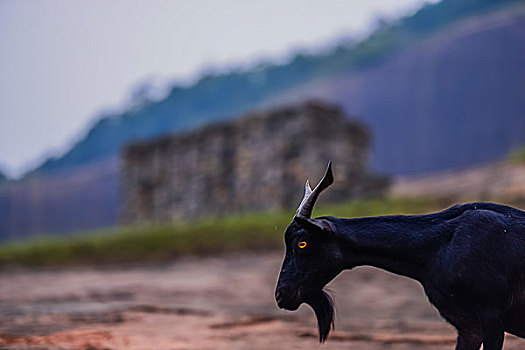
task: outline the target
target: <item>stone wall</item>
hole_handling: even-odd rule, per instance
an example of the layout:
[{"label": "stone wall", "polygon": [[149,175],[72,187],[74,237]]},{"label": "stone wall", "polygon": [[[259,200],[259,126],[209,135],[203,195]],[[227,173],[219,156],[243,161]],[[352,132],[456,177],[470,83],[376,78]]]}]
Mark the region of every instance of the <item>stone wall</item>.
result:
[{"label": "stone wall", "polygon": [[308,177],[314,185],[322,175],[329,159],[334,163],[335,184],[322,196],[322,201],[345,199],[384,189],[385,182],[367,173],[370,138],[368,130],[363,124],[347,119],[336,106],[311,101],[307,103],[261,112],[253,113],[231,122],[211,125],[191,132],[169,136],[149,142],[136,143],[126,147],[123,153],[122,176],[123,203],[121,216],[123,223],[135,223],[147,221],[173,221],[215,215],[296,207],[302,198],[304,182]]}]

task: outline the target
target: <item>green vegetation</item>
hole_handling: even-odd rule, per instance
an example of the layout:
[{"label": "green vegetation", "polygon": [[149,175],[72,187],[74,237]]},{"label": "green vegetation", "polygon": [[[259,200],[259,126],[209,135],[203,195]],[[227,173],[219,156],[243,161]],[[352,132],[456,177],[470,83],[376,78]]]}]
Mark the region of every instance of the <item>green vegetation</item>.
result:
[{"label": "green vegetation", "polygon": [[188,129],[219,120],[239,116],[296,87],[320,79],[325,79],[354,71],[380,63],[394,53],[467,17],[487,12],[511,4],[520,4],[518,0],[443,0],[434,4],[428,4],[414,14],[392,23],[384,23],[366,39],[358,43],[352,42],[343,42],[330,52],[321,54],[309,54],[299,53],[286,64],[280,65],[265,63],[249,70],[237,70],[221,74],[207,74],[190,87],[175,86],[167,97],[161,101],[144,101],[140,108],[131,108],[123,113],[107,114],[101,115],[85,137],[73,146],[71,150],[59,158],[50,158],[28,175],[32,175],[80,165],[117,155],[122,146],[133,140],[155,137],[167,133]]},{"label": "green vegetation", "polygon": [[[31,241],[0,245],[0,266],[20,265],[33,266],[101,264],[164,261],[187,255],[205,255],[239,251],[256,251],[282,248],[282,235],[293,215],[293,211],[248,214],[223,218],[211,218],[176,224],[150,225],[141,227],[122,227],[108,230],[85,233],[70,237],[43,238]],[[400,199],[354,201],[339,205],[321,206],[315,212],[316,216],[328,215],[346,217],[353,217],[377,215],[420,213],[441,209],[439,203],[427,200]]]},{"label": "green vegetation", "polygon": [[0,183],[7,181],[8,181],[8,179],[6,175],[0,171]]},{"label": "green vegetation", "polygon": [[507,160],[513,163],[525,163],[525,146],[523,146],[512,151],[506,156]]}]

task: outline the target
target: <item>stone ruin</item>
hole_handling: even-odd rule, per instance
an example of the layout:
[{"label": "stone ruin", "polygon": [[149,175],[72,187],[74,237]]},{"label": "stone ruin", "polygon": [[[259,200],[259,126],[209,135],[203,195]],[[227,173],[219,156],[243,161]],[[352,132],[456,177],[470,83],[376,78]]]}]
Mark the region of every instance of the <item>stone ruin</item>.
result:
[{"label": "stone ruin", "polygon": [[388,182],[386,178],[370,174],[367,169],[371,140],[369,130],[361,123],[344,116],[341,109],[336,106],[319,102],[311,101],[298,105],[287,106],[266,111],[250,113],[243,118],[206,126],[197,130],[175,134],[150,141],[133,143],[124,149],[122,157],[122,183],[123,200],[120,219],[127,224],[184,220],[217,215],[295,208],[303,197],[304,183],[307,177],[314,186],[322,175],[329,160],[333,162],[335,184],[322,195],[321,201],[337,201],[382,193],[386,188]]}]

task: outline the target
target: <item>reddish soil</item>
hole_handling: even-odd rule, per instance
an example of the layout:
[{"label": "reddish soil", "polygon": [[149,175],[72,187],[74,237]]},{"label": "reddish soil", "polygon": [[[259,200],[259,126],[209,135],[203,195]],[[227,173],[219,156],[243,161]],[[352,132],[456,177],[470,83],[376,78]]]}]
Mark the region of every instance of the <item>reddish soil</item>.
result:
[{"label": "reddish soil", "polygon": [[[244,255],[199,259],[190,259],[161,266],[124,266],[101,269],[81,268],[29,270],[23,269],[3,270],[0,274],[0,349],[74,349],[93,350],[112,349],[147,350],[202,349],[362,349],[366,350],[381,349],[403,350],[410,349],[454,349],[455,331],[444,322],[429,304],[421,288],[416,282],[372,268],[360,268],[343,273],[329,286],[335,295],[337,308],[336,330],[322,347],[318,346],[315,318],[311,310],[304,305],[296,312],[281,311],[277,308],[273,299],[273,292],[281,260],[281,254],[269,253],[252,256]],[[525,349],[525,341],[508,335],[504,349]]]}]

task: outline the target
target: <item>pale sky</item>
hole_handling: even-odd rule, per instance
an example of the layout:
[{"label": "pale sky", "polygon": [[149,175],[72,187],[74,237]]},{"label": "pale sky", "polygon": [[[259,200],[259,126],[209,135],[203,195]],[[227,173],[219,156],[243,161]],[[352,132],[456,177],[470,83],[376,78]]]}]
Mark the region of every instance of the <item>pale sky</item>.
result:
[{"label": "pale sky", "polygon": [[0,168],[11,176],[18,176],[50,155],[61,153],[84,135],[101,110],[122,108],[133,87],[147,78],[153,77],[163,85],[173,81],[191,83],[207,68],[224,69],[240,66],[248,66],[262,60],[281,62],[293,51],[322,47],[344,36],[361,37],[371,30],[379,18],[394,19],[416,10],[428,1],[422,0],[269,0],[264,1],[228,0],[189,0],[185,1],[133,0],[92,0],[88,1],[62,0],[31,1],[27,0],[0,0]]}]

